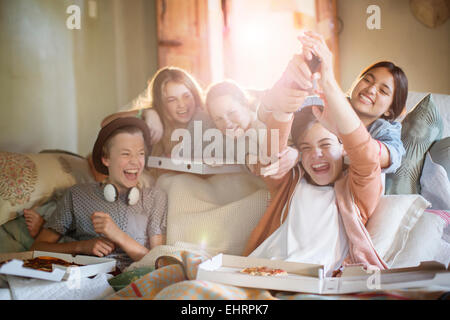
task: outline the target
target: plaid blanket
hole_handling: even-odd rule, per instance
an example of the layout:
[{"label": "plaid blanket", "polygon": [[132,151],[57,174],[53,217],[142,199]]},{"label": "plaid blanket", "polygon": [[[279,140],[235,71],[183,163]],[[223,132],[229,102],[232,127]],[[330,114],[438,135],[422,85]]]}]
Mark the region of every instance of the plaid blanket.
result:
[{"label": "plaid blanket", "polygon": [[114,300],[134,300],[138,299],[147,300],[281,300],[366,300],[370,299],[393,300],[424,299],[436,299],[449,298],[445,291],[415,290],[409,290],[372,291],[355,294],[337,295],[321,295],[283,292],[262,289],[244,288],[220,284],[208,281],[195,280],[199,264],[207,259],[207,257],[185,251],[180,251],[171,255],[159,258],[158,262],[159,268],[152,272],[148,273],[112,295],[107,299]]}]

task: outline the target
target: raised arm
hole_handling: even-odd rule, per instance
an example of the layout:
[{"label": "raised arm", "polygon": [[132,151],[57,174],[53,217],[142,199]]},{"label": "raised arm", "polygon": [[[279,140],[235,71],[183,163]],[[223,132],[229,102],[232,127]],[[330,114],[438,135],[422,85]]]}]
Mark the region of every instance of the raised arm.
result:
[{"label": "raised arm", "polygon": [[[268,165],[259,164],[255,171],[265,178],[264,179],[273,197],[274,196],[286,175],[290,173],[292,168],[295,163],[289,159],[287,166],[284,157],[289,156],[297,159],[298,153],[294,153],[287,146],[293,119],[293,115],[292,110],[296,110],[298,106],[302,104],[308,93],[302,90],[288,88],[289,79],[289,75],[286,71],[281,79],[269,90],[265,94],[258,112],[258,118],[266,124],[267,132],[266,138],[267,154],[272,162]],[[272,134],[278,134],[277,145],[272,147]]]},{"label": "raised arm", "polygon": [[381,186],[380,169],[380,146],[377,141],[372,138],[335,80],[333,72],[332,59],[332,55],[327,46],[323,38],[317,34],[312,32],[308,32],[299,38],[304,47],[305,58],[308,59],[313,54],[319,57],[322,61],[319,71],[319,83],[323,91],[323,96],[326,101],[326,105],[324,109],[320,111],[319,107],[313,107],[313,112],[320,122],[331,131],[335,132],[342,141],[345,149],[350,159],[349,176],[348,182],[350,190],[360,211],[363,222],[365,223],[375,208],[382,190]]},{"label": "raised arm", "polygon": [[[321,62],[318,71],[311,77],[318,79],[319,84],[322,89],[324,97],[326,101],[326,107],[322,110],[316,106],[313,107],[313,112],[320,122],[327,128],[338,135],[346,135],[356,130],[360,126],[361,121],[356,113],[351,106],[344,93],[339,86],[335,78],[333,70],[333,56],[322,36],[313,32],[306,32],[298,38],[303,46],[303,57],[308,60],[312,59],[313,54],[320,58]],[[307,64],[305,60],[298,63],[301,65]]]}]

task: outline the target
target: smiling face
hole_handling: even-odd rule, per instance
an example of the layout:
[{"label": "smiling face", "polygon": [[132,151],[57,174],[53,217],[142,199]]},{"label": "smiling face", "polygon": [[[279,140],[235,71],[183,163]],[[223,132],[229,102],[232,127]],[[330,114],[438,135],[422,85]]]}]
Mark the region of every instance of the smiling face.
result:
[{"label": "smiling face", "polygon": [[102,159],[103,164],[108,168],[110,182],[116,186],[121,191],[137,186],[138,180],[145,166],[145,148],[143,136],[141,132],[132,133],[122,132],[112,137],[106,144],[107,153]]},{"label": "smiling face", "polygon": [[176,124],[187,124],[192,118],[195,112],[195,100],[193,95],[191,92],[184,84],[172,81],[168,81],[163,88],[163,99],[166,109],[165,113],[168,119]]},{"label": "smiling face", "polygon": [[230,95],[221,95],[210,100],[208,104],[208,108],[210,115],[216,126],[222,133],[236,138],[239,134],[238,129],[242,129],[241,133],[246,130],[247,130],[251,122],[251,118],[246,106],[243,105]]},{"label": "smiling face", "polygon": [[394,78],[388,69],[383,67],[382,67],[369,70],[359,81],[353,89],[351,93],[351,104],[358,115],[366,126],[382,116],[383,115],[388,116],[390,111],[389,109],[393,101],[395,87],[394,86]]},{"label": "smiling face", "polygon": [[336,136],[326,129],[320,124],[320,123],[316,122],[302,135],[298,138],[297,146],[301,153],[301,162],[304,169],[315,184],[322,186],[328,185],[335,182],[343,171],[343,156],[344,154],[343,147]]}]

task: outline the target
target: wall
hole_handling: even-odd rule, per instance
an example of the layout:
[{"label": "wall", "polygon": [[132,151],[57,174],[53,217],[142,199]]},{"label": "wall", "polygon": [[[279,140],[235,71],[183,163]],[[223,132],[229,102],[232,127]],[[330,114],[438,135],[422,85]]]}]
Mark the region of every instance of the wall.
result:
[{"label": "wall", "polygon": [[74,72],[70,62],[73,58],[73,46],[70,32],[64,27],[58,25],[65,26],[64,15],[58,13],[64,13],[67,1],[59,1],[0,0],[0,150],[13,151],[36,151],[40,148],[64,148],[71,151],[77,151],[78,131],[76,120],[76,102]]},{"label": "wall", "polygon": [[145,89],[148,80],[157,71],[156,23],[154,18],[155,14],[155,1],[139,0],[97,0],[98,6],[98,17],[94,19],[86,17],[84,27],[78,32],[74,32],[74,66],[76,82],[77,102],[77,115],[79,135],[78,152],[83,155],[90,152],[95,141],[100,125],[101,120],[108,115],[119,110]]},{"label": "wall", "polygon": [[[355,78],[363,68],[378,60],[385,59],[393,61],[405,71],[408,77],[410,90],[414,91],[450,94],[450,18],[445,24],[433,29],[428,28],[420,23],[412,14],[407,0],[338,0],[338,16],[343,20],[343,30],[340,36],[341,82],[342,87],[345,91],[350,87]],[[369,30],[366,26],[366,21],[370,14],[366,13],[366,8],[373,3],[381,8],[381,30]]]},{"label": "wall", "polygon": [[[155,0],[95,0],[97,7],[97,17],[89,18],[87,8],[88,0],[0,0],[0,150],[15,152],[38,152],[44,149],[62,149],[86,156],[91,150],[102,120],[106,116],[118,110],[143,90],[147,81],[157,69],[156,27],[155,18]],[[66,26],[66,7],[76,3],[81,9],[81,30],[69,30]]]}]

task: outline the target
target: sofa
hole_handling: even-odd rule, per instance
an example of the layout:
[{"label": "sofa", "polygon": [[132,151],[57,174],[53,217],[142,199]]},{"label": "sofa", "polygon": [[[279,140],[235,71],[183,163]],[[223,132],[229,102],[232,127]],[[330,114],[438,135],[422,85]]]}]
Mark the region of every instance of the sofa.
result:
[{"label": "sofa", "polygon": [[[448,267],[450,260],[450,121],[450,95],[409,92],[405,114],[401,118],[403,126],[402,138],[407,152],[397,173],[386,176],[385,193],[367,226],[375,247],[391,269],[418,265],[422,261],[434,260]],[[128,284],[155,269],[160,256],[173,256],[182,251],[208,258],[218,253],[240,255],[251,231],[265,211],[270,196],[262,180],[246,172],[205,177],[187,173],[172,172],[160,176],[156,182],[146,175],[145,183],[155,183],[166,191],[169,198],[167,237],[166,245],[154,248],[140,261],[133,263],[117,278],[108,280],[115,290],[126,288]],[[55,208],[57,201],[68,187],[74,184],[96,181],[91,165],[86,158],[69,152],[58,150],[46,150],[37,154],[24,154],[12,153],[5,150],[0,152],[0,253],[27,251],[34,240],[29,236],[22,213],[23,209],[34,208],[46,219]]]}]

